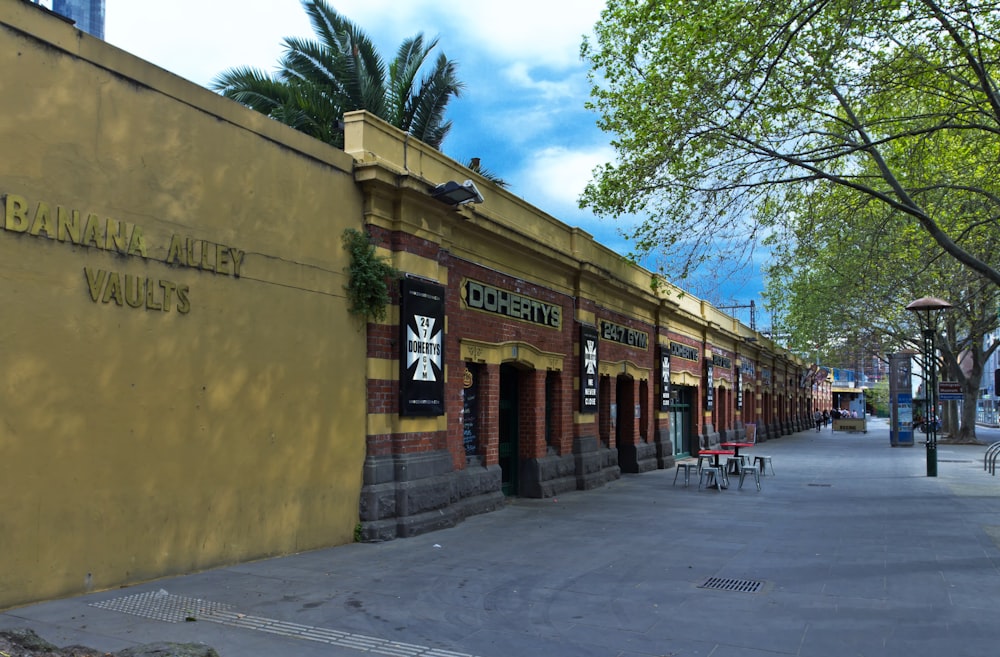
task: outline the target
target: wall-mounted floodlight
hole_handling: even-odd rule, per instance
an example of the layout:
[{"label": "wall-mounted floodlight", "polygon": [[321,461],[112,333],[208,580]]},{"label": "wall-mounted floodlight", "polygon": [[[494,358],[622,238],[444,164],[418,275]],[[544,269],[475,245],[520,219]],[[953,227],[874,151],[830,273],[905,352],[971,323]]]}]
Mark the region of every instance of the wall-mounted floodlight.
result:
[{"label": "wall-mounted floodlight", "polygon": [[456,206],[471,203],[484,203],[484,198],[471,180],[467,180],[461,184],[454,181],[449,181],[432,188],[430,192],[432,197],[446,204]]}]

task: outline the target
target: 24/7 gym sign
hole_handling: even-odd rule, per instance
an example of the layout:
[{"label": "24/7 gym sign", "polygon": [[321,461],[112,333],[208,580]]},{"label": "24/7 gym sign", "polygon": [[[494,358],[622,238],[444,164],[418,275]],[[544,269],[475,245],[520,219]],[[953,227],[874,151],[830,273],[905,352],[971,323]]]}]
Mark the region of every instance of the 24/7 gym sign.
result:
[{"label": "24/7 gym sign", "polygon": [[443,368],[444,358],[443,330],[445,309],[443,286],[434,283],[412,279],[402,279],[401,284],[401,339],[403,347],[400,351],[400,416],[439,416],[445,413]]}]

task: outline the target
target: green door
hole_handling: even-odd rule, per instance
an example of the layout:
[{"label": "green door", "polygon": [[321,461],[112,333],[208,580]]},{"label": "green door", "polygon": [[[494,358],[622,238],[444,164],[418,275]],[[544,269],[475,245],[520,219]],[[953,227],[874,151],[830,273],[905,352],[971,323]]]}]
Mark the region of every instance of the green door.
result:
[{"label": "green door", "polygon": [[499,432],[498,456],[502,474],[502,494],[509,496],[518,494],[518,433],[519,429],[518,414],[518,370],[512,365],[502,364],[500,368]]}]

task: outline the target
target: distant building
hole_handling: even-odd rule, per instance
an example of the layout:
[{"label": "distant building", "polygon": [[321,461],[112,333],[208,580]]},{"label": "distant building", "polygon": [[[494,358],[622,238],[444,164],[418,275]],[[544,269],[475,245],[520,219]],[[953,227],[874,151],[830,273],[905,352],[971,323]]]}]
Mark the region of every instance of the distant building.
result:
[{"label": "distant building", "polygon": [[[977,422],[990,425],[1000,424],[1000,350],[996,350],[985,363],[980,386],[980,394],[976,401],[977,405]],[[988,348],[995,342],[1000,341],[1000,329],[999,329],[984,337],[984,348]]]},{"label": "distant building", "polygon": [[28,0],[35,4],[45,7],[58,14],[73,20],[78,28],[100,39],[104,40],[105,22],[105,0]]}]

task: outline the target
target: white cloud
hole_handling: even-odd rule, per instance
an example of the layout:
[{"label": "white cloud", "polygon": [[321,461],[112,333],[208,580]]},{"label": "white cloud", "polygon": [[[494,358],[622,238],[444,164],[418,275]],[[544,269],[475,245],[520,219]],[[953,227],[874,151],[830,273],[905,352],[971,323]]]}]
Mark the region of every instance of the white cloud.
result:
[{"label": "white cloud", "polygon": [[504,70],[504,77],[514,85],[537,92],[543,98],[550,101],[568,98],[579,98],[588,91],[583,71],[553,79],[545,79],[540,77],[529,63],[522,61],[518,61],[513,63]]},{"label": "white cloud", "polygon": [[228,3],[206,2],[202,0],[177,0],[167,3],[141,3],[134,0],[107,0],[105,35],[108,42],[194,82],[206,86],[216,75],[229,68],[248,65],[271,71],[282,51],[281,41],[286,36],[312,34],[308,19],[298,0],[243,0],[237,8]]},{"label": "white cloud", "polygon": [[525,198],[538,198],[540,207],[546,208],[546,204],[562,207],[568,206],[577,207],[577,202],[587,183],[591,180],[593,169],[613,155],[611,149],[606,147],[596,147],[580,150],[573,150],[566,147],[554,146],[540,150],[531,158],[523,172],[518,175],[519,184],[524,190]]},{"label": "white cloud", "polygon": [[340,12],[362,27],[374,38],[376,33],[383,34],[387,31],[395,33],[396,40],[420,31],[428,35],[447,35],[448,43],[460,43],[485,52],[491,58],[513,62],[526,62],[533,66],[562,68],[579,65],[579,50],[583,35],[591,32],[604,6],[603,0],[567,0],[559,2],[531,0],[506,0],[502,2],[475,2],[451,0],[425,0],[402,2],[395,0],[333,0],[332,5]]}]

